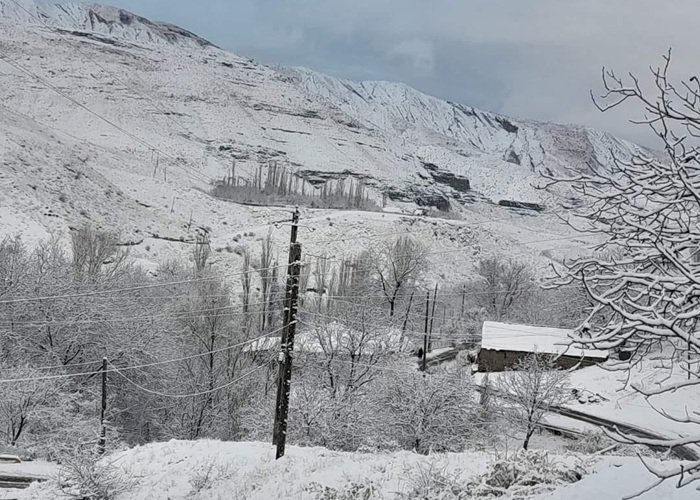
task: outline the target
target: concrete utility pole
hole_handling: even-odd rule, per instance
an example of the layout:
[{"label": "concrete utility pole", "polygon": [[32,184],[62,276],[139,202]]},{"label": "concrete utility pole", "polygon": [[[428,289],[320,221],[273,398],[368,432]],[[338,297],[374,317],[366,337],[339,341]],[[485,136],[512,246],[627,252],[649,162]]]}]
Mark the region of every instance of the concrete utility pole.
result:
[{"label": "concrete utility pole", "polygon": [[293,350],[296,328],[299,288],[299,280],[301,265],[301,244],[297,242],[297,237],[299,217],[298,207],[293,214],[290,243],[283,321],[284,321],[281,342],[281,349],[279,357],[279,371],[275,418],[273,432],[273,444],[277,446],[276,455],[277,459],[281,458],[285,451],[290,392],[293,363]]}]

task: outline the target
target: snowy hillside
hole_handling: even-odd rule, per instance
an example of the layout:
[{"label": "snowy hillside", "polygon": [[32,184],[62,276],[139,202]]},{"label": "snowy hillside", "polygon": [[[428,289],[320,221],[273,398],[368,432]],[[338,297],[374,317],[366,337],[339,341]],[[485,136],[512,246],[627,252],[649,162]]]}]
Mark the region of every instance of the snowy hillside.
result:
[{"label": "snowy hillside", "polygon": [[[137,244],[133,250],[146,261],[155,262],[183,249],[175,243],[157,237],[189,241],[197,227],[206,227],[219,250],[231,244],[237,233],[261,237],[271,222],[284,218],[285,209],[244,207],[214,199],[206,192],[236,164],[236,175],[250,178],[258,166],[275,160],[314,184],[351,177],[364,180],[377,202],[385,195],[389,207],[433,206],[458,212],[462,220],[419,221],[393,213],[354,213],[310,210],[301,216],[315,221],[315,240],[340,240],[318,245],[307,243],[311,249],[344,252],[353,236],[379,238],[404,231],[417,232],[435,250],[471,249],[435,266],[435,274],[467,273],[475,257],[498,249],[515,256],[546,263],[541,251],[554,248],[567,256],[585,240],[561,240],[571,233],[550,214],[571,193],[536,190],[542,172],[561,174],[574,170],[607,168],[612,153],[626,157],[635,146],[602,133],[575,127],[520,121],[430,97],[401,84],[381,82],[354,83],[331,78],[307,70],[271,68],[220,49],[181,28],[154,22],[119,9],[85,4],[39,5],[23,0],[0,0],[0,183],[0,234],[23,232],[29,241],[53,232],[63,233],[85,221],[121,232],[125,240]],[[536,203],[545,213],[514,211],[498,205],[505,201]],[[282,244],[287,232],[278,230],[274,236]]]}]

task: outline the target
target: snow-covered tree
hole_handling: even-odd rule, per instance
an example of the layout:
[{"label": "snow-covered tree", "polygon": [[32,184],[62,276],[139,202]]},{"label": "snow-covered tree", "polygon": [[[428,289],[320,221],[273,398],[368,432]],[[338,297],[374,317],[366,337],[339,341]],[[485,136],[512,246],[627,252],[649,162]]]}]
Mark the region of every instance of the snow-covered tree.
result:
[{"label": "snow-covered tree", "polygon": [[394,316],[396,305],[401,293],[405,291],[411,287],[424,269],[427,263],[424,244],[408,236],[401,236],[395,240],[379,247],[372,254],[374,269],[378,277],[381,290],[389,307],[390,316]]},{"label": "snow-covered tree", "polygon": [[[0,399],[0,433],[5,443],[15,446],[28,428],[35,424],[34,420],[41,411],[42,407],[49,405],[51,399],[55,397],[57,392],[56,384],[49,380],[29,381],[5,383],[0,387],[2,395]],[[1,371],[4,376],[10,379],[31,379],[41,375],[38,371],[25,367]]]},{"label": "snow-covered tree", "polygon": [[504,319],[532,285],[530,269],[525,263],[509,260],[505,260],[498,257],[490,257],[479,261],[476,270],[480,277],[479,284],[479,305],[485,307],[491,317],[497,320]]},{"label": "snow-covered tree", "polygon": [[570,394],[566,387],[568,373],[557,368],[555,357],[538,354],[532,354],[519,361],[513,371],[505,372],[496,380],[494,385],[502,405],[504,415],[515,427],[524,431],[523,449],[527,449],[532,435],[539,426],[550,407],[559,405],[569,400]]},{"label": "snow-covered tree", "polygon": [[375,425],[380,428],[385,440],[394,440],[401,448],[414,450],[420,453],[427,453],[431,451],[463,451],[467,443],[480,437],[484,428],[482,420],[473,397],[473,384],[469,375],[461,373],[450,373],[444,370],[426,375],[420,372],[396,374],[388,372],[382,380],[382,385],[376,389],[376,408],[382,410],[375,412]]},{"label": "snow-covered tree", "polygon": [[[582,283],[594,305],[581,329],[581,342],[603,348],[623,349],[631,354],[631,359],[617,363],[616,369],[631,371],[651,355],[668,369],[667,378],[652,385],[632,384],[657,409],[657,396],[700,387],[700,336],[698,332],[700,313],[700,131],[700,81],[694,76],[686,81],[674,82],[669,77],[670,51],[660,67],[651,69],[651,85],[646,85],[633,75],[623,80],[611,71],[603,71],[604,94],[595,100],[600,110],[607,111],[625,103],[639,106],[643,115],[634,122],[647,126],[658,140],[660,151],[639,150],[630,158],[615,157],[612,169],[581,174],[567,181],[589,203],[569,222],[581,231],[598,236],[601,241],[596,255],[571,261],[558,284]],[[700,411],[696,408],[679,414],[659,409],[659,413],[672,420],[698,425],[697,432],[673,439],[652,441],[624,435],[618,436],[630,442],[650,444],[672,448],[700,442]],[[680,487],[700,479],[700,461],[673,468],[650,469],[661,481],[675,477]]]}]

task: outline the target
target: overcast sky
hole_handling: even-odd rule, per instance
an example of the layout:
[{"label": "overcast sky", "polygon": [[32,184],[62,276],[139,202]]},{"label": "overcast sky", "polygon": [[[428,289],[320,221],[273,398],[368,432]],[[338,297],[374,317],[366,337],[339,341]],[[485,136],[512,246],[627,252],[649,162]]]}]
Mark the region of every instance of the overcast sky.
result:
[{"label": "overcast sky", "polygon": [[634,108],[601,115],[590,103],[589,90],[600,90],[600,67],[611,66],[621,73],[632,71],[645,76],[649,64],[659,65],[661,54],[673,46],[675,74],[686,78],[700,72],[700,28],[700,2],[693,0],[278,0],[103,0],[153,19],[175,23],[199,34],[224,48],[267,64],[299,65],[340,77],[358,80],[370,79],[402,81],[432,95],[512,116],[594,126],[650,145],[648,132],[625,121]]}]

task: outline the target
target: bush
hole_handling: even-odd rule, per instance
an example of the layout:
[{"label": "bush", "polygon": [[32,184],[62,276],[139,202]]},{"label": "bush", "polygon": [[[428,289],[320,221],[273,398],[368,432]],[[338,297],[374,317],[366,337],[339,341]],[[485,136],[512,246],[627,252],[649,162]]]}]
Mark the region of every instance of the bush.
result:
[{"label": "bush", "polygon": [[71,455],[64,457],[62,466],[59,473],[58,486],[65,496],[82,500],[110,500],[130,490],[136,485],[130,473],[115,466],[111,462],[99,461],[95,455],[77,450]]},{"label": "bush", "polygon": [[379,493],[375,484],[368,480],[366,483],[360,483],[352,482],[341,489],[338,489],[312,482],[305,486],[304,490],[308,493],[313,494],[317,500],[369,500],[374,498],[378,498]]},{"label": "bush", "polygon": [[437,500],[469,498],[468,492],[466,488],[466,484],[461,483],[457,475],[452,473],[447,472],[445,468],[437,468],[434,462],[428,462],[427,467],[419,464],[416,470],[412,471],[409,482],[410,489],[407,493],[402,493],[401,497],[406,499]]},{"label": "bush", "polygon": [[638,455],[661,458],[662,454],[642,445],[637,446],[628,444],[617,443],[611,438],[600,432],[591,432],[579,439],[573,441],[565,446],[567,450],[575,453],[588,454],[592,455],[598,453],[611,446],[617,444],[615,448],[611,450],[612,454],[620,456],[640,456]]},{"label": "bush", "polygon": [[221,465],[217,466],[213,460],[206,463],[195,471],[189,481],[192,488],[189,494],[188,498],[194,498],[199,494],[211,489],[216,482],[230,478],[233,474],[229,467]]},{"label": "bush", "polygon": [[578,439],[566,444],[565,448],[572,452],[586,454],[594,454],[613,444],[613,441],[600,432],[590,432],[580,439]]},{"label": "bush", "polygon": [[553,490],[557,486],[577,482],[582,478],[585,471],[581,466],[569,467],[551,460],[545,451],[520,450],[513,458],[498,460],[491,465],[486,473],[469,482],[468,489],[471,495],[476,496],[533,495]]}]

